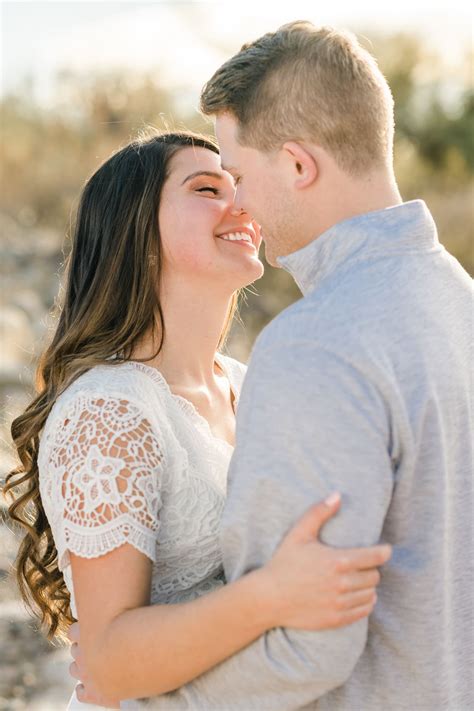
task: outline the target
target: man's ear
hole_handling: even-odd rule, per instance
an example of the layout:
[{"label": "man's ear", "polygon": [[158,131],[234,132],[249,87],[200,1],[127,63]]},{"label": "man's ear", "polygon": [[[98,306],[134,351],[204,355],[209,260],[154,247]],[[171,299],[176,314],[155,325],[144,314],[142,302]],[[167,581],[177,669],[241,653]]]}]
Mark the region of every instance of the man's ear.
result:
[{"label": "man's ear", "polygon": [[300,189],[308,187],[318,178],[318,166],[315,158],[311,152],[303,145],[295,141],[288,141],[281,147],[294,173],[294,184],[296,188]]}]

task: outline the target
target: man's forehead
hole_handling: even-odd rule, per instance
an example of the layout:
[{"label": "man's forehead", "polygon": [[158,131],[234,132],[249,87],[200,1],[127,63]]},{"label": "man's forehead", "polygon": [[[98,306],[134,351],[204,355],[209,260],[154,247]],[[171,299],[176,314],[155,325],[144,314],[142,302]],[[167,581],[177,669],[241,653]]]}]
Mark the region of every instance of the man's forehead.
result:
[{"label": "man's forehead", "polygon": [[222,133],[228,136],[235,136],[238,128],[238,124],[236,118],[228,112],[218,113],[215,120],[216,132]]},{"label": "man's forehead", "polygon": [[239,165],[241,161],[239,153],[234,146],[230,146],[224,141],[219,141],[220,159],[220,163],[223,170],[231,173],[239,170]]},{"label": "man's forehead", "polygon": [[224,139],[219,140],[220,160],[222,169],[231,173],[240,170],[240,166],[244,158],[242,154],[242,149],[239,150],[239,146],[234,145],[230,145]]},{"label": "man's forehead", "polygon": [[221,161],[221,166],[222,170],[232,174],[233,172],[237,171],[237,167],[233,165],[226,163],[222,160]]},{"label": "man's forehead", "polygon": [[227,114],[221,114],[216,117],[215,129],[221,151],[221,153],[225,153],[229,151],[234,151],[240,147],[237,141],[237,123],[235,119]]}]

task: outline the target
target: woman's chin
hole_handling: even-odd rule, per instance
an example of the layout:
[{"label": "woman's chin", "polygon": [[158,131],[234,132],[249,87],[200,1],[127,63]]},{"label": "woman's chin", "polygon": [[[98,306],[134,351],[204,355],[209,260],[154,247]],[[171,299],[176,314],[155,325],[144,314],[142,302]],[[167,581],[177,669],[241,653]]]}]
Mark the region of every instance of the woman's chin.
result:
[{"label": "woman's chin", "polygon": [[256,257],[243,264],[242,261],[239,265],[235,264],[222,266],[218,277],[225,282],[226,288],[232,292],[249,285],[263,276],[264,272],[264,264]]},{"label": "woman's chin", "polygon": [[249,285],[263,276],[264,272],[264,266],[262,262],[257,258],[255,258],[245,271],[246,272],[242,271],[242,283],[240,288],[242,288]]}]

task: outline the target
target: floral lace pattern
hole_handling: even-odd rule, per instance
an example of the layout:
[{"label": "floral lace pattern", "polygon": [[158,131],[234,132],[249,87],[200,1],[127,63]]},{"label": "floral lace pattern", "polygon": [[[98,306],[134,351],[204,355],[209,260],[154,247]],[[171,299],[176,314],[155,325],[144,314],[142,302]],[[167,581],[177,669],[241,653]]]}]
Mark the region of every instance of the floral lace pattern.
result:
[{"label": "floral lace pattern", "polygon": [[[60,422],[56,422],[54,438],[47,464],[48,476],[41,477],[41,495],[49,520],[54,522],[53,535],[58,538],[57,547],[66,549],[84,557],[93,558],[129,541],[149,556],[154,556],[156,536],[159,528],[158,514],[161,507],[160,485],[163,455],[151,425],[136,406],[127,400],[110,397],[101,397],[82,393],[71,402]],[[59,558],[62,567],[69,561],[66,554]]]},{"label": "floral lace pattern", "polygon": [[[172,394],[165,380],[157,370],[139,363],[127,363],[96,367],[81,376],[60,395],[48,419],[41,438],[39,457],[40,493],[58,551],[59,564],[71,593],[73,613],[75,609],[69,563],[69,552],[88,558],[98,557],[128,542],[149,557],[153,563],[151,593],[151,603],[177,602],[192,599],[224,583],[218,533],[225,500],[227,470],[233,449],[228,443],[213,436],[209,426],[190,403]],[[219,355],[219,363],[229,379],[236,403],[246,367],[229,357]]]}]

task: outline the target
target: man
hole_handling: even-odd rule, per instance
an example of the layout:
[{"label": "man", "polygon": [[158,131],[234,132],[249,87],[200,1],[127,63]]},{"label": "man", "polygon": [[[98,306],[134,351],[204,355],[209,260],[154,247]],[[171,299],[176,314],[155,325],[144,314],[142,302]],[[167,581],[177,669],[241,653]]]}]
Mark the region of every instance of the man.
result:
[{"label": "man", "polygon": [[472,682],[472,457],[470,393],[471,281],[461,267],[440,245],[431,215],[422,201],[402,203],[392,168],[393,104],[389,88],[371,56],[349,35],[297,21],[248,44],[218,70],[202,92],[202,111],[215,117],[223,167],[234,175],[237,184],[236,203],[261,223],[268,262],[288,270],[300,286],[304,298],[281,313],[257,338],[239,405],[236,446],[230,469],[228,501],[222,525],[222,546],[226,576],[231,581],[268,560],[285,532],[310,503],[339,490],[343,498],[340,514],[325,527],[323,541],[335,545],[356,546],[373,544],[381,539],[393,545],[393,557],[382,573],[377,606],[370,619],[337,630],[318,632],[275,629],[195,681],[152,702],[152,708],[232,711],[317,709],[352,711],[466,709],[474,702]]},{"label": "man", "polygon": [[346,34],[297,21],[246,45],[220,68],[202,91],[202,110],[215,117],[223,167],[234,175],[237,185],[236,203],[261,223],[268,262],[288,269],[305,297],[279,315],[257,338],[239,405],[236,449],[231,463],[228,500],[222,526],[222,546],[227,579],[233,580],[269,559],[282,536],[309,503],[336,489],[343,493],[341,513],[324,528],[324,541],[338,545],[367,545],[383,539],[394,546],[392,559],[382,574],[377,606],[371,618],[339,630],[311,633],[278,628],[184,688],[155,701],[156,709],[257,710],[327,709],[333,711],[465,709],[473,706],[472,531],[472,455],[470,394],[471,280],[455,259],[440,246],[431,216],[422,200],[402,204],[392,167],[393,103],[389,88],[371,56]]}]

